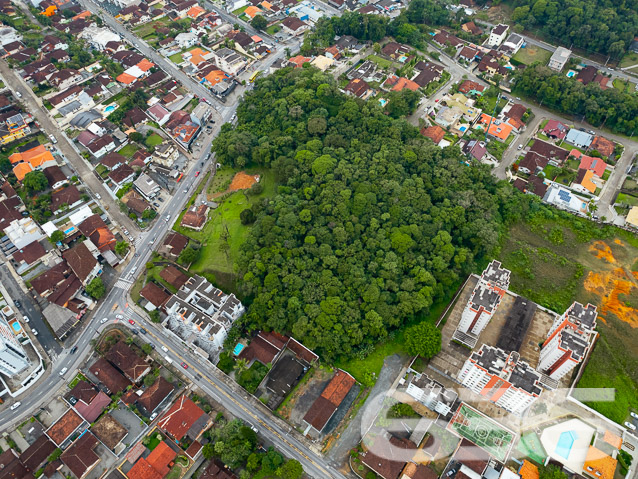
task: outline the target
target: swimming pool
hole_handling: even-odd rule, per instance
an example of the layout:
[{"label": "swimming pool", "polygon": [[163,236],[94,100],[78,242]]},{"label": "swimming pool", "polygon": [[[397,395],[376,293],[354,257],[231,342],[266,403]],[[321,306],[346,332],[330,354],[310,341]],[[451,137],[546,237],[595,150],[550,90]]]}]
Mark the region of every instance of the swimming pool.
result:
[{"label": "swimming pool", "polygon": [[569,78],[571,78],[575,76],[576,74],[576,72],[572,70],[569,70],[566,75]]},{"label": "swimming pool", "polygon": [[20,325],[17,321],[14,321],[11,325],[15,333],[19,333],[22,329]]},{"label": "swimming pool", "polygon": [[117,108],[113,105],[108,105],[104,110],[105,113],[109,113],[112,112]]},{"label": "swimming pool", "polygon": [[379,102],[382,107],[383,107],[387,104],[387,100],[383,99],[379,99]]},{"label": "swimming pool", "polygon": [[65,235],[66,235],[75,230],[75,227],[71,226],[73,227],[71,227],[64,231]]},{"label": "swimming pool", "polygon": [[557,454],[565,459],[569,459],[572,447],[575,441],[578,437],[574,431],[566,431],[561,433],[558,441],[556,445],[555,450],[556,454]]},{"label": "swimming pool", "polygon": [[242,345],[244,344],[238,343],[235,347],[233,351],[233,354],[237,356],[238,355],[239,355],[244,348],[246,346]]},{"label": "swimming pool", "polygon": [[408,57],[406,56],[403,56],[399,57],[398,61],[401,63],[402,63],[406,61]]},{"label": "swimming pool", "polygon": [[467,128],[466,126],[460,126],[459,129],[459,131],[464,132],[468,129]]}]

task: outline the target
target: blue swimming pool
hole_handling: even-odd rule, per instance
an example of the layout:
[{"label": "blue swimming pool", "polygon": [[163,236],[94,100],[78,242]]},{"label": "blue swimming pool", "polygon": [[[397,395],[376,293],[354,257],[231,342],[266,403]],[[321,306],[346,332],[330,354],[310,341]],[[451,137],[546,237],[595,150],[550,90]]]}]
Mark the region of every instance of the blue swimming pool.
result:
[{"label": "blue swimming pool", "polygon": [[467,128],[466,126],[460,126],[459,129],[459,131],[464,132],[468,129]]},{"label": "blue swimming pool", "polygon": [[379,99],[379,102],[382,107],[383,107],[387,104],[387,100],[383,99]]},{"label": "blue swimming pool", "polygon": [[572,70],[568,71],[568,72],[566,76],[569,78],[571,78],[575,76],[576,74],[576,72]]},{"label": "blue swimming pool", "polygon": [[401,63],[402,63],[406,61],[408,57],[406,56],[403,56],[399,57],[398,61]]},{"label": "blue swimming pool", "polygon": [[71,227],[64,231],[65,235],[69,234],[70,233],[75,230],[75,227],[71,226],[73,227]]},{"label": "blue swimming pool", "polygon": [[575,441],[578,437],[574,431],[566,431],[561,433],[555,449],[556,454],[557,454],[565,459],[568,459],[571,452],[572,447]]},{"label": "blue swimming pool", "polygon": [[20,332],[22,328],[21,328],[20,324],[16,321],[14,321],[11,325],[15,332],[18,333]]},{"label": "blue swimming pool", "polygon": [[235,347],[233,351],[233,354],[237,356],[238,355],[239,355],[244,348],[246,346],[242,345],[244,344],[238,343]]},{"label": "blue swimming pool", "polygon": [[115,110],[116,109],[114,105],[110,105],[106,107],[104,111],[106,112],[104,113],[109,113]]}]

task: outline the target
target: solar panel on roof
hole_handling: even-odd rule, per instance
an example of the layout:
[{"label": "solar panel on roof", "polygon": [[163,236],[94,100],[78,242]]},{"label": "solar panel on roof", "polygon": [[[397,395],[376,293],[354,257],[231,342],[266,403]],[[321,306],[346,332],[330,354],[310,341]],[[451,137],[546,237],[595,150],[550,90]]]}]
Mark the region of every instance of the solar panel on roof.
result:
[{"label": "solar panel on roof", "polygon": [[570,201],[570,195],[567,191],[561,190],[558,193],[559,198],[563,201],[568,202]]}]

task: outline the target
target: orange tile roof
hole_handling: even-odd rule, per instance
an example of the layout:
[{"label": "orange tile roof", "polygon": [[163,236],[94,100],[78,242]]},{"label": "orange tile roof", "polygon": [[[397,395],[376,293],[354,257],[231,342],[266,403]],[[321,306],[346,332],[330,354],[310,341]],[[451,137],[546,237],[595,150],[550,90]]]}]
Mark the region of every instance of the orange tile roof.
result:
[{"label": "orange tile roof", "polygon": [[261,2],[260,5],[269,10],[273,9],[272,8],[272,4],[264,0],[264,1]]},{"label": "orange tile roof", "polygon": [[537,466],[527,460],[524,460],[522,465],[518,472],[522,479],[539,479],[539,471]]},{"label": "orange tile roof", "polygon": [[33,168],[37,168],[48,161],[55,161],[50,151],[46,149],[42,144],[36,147],[21,153],[16,153],[12,154],[9,158],[10,162],[13,164],[21,162],[26,162],[30,163]]},{"label": "orange tile roof", "polygon": [[192,8],[188,10],[187,15],[191,18],[195,19],[202,15],[205,11],[204,9],[197,5],[192,7]]},{"label": "orange tile roof", "polygon": [[158,423],[158,427],[168,433],[178,442],[187,434],[189,430],[201,417],[205,415],[204,411],[189,398],[183,395],[175,401],[171,407],[161,419]]},{"label": "orange tile roof", "polygon": [[192,57],[188,60],[195,65],[197,65],[205,60],[202,56],[210,52],[205,51],[200,48],[196,47],[189,51]]},{"label": "orange tile roof", "polygon": [[398,79],[397,83],[393,86],[392,91],[401,91],[406,88],[407,88],[413,91],[417,91],[419,89],[419,85],[411,80],[408,79],[404,77],[402,77]]},{"label": "orange tile roof", "polygon": [[301,67],[305,63],[310,62],[311,59],[303,56],[301,55],[296,55],[298,56],[291,57],[288,61],[295,64],[297,68]]},{"label": "orange tile roof", "polygon": [[60,419],[49,428],[46,432],[50,439],[59,446],[83,423],[83,419],[73,410],[69,409]]},{"label": "orange tile roof", "polygon": [[164,440],[156,446],[146,459],[149,464],[163,477],[168,473],[170,469],[169,465],[175,458],[177,454]]},{"label": "orange tile roof", "polygon": [[204,77],[213,86],[225,79],[227,76],[223,71],[219,70],[214,70]]},{"label": "orange tile roof", "polygon": [[261,9],[258,8],[258,7],[251,5],[244,11],[245,14],[251,18],[254,18],[256,15],[261,13]]},{"label": "orange tile roof", "polygon": [[513,129],[513,128],[510,124],[501,122],[497,125],[494,119],[490,125],[491,116],[485,114],[481,114],[480,123],[484,125],[490,124],[488,132],[490,135],[498,138],[502,140],[506,140],[509,136]]},{"label": "orange tile roof", "polygon": [[596,185],[593,183],[592,179],[594,175],[592,171],[590,170],[581,170],[579,171],[584,171],[583,177],[580,181],[580,185],[581,185],[585,188],[591,193],[595,193],[596,189]]},{"label": "orange tile roof", "polygon": [[18,180],[18,181],[22,181],[26,175],[28,173],[32,171],[33,171],[33,169],[29,163],[18,163],[13,169],[14,174]]},{"label": "orange tile roof", "polygon": [[142,59],[136,66],[145,72],[148,71],[155,66],[155,64],[146,59]]},{"label": "orange tile roof", "polygon": [[256,43],[258,43],[263,41],[263,39],[257,35],[254,35],[250,38]]},{"label": "orange tile roof", "polygon": [[73,19],[71,20],[76,20],[78,19],[90,17],[91,15],[90,11],[86,10],[85,10],[71,18]]},{"label": "orange tile roof", "polygon": [[134,465],[126,474],[129,479],[162,479],[162,476],[150,465],[146,459],[140,458]]},{"label": "orange tile roof", "polygon": [[127,85],[133,83],[137,80],[136,79],[135,77],[131,75],[126,73],[122,73],[115,79],[118,81]]},{"label": "orange tile roof", "polygon": [[613,479],[617,464],[617,460],[593,446],[590,446],[583,468],[583,472],[591,476],[602,479]]},{"label": "orange tile roof", "polygon": [[617,449],[620,449],[622,445],[622,438],[619,436],[607,430],[606,430],[604,434],[604,436],[603,440]]}]

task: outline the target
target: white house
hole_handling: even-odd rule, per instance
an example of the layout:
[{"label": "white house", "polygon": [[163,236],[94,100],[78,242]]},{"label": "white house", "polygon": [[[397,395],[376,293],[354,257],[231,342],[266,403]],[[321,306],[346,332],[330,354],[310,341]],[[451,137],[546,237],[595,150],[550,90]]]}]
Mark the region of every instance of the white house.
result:
[{"label": "white house", "polygon": [[509,30],[509,26],[505,24],[499,24],[494,27],[491,31],[487,42],[487,46],[492,47],[497,47],[501,45],[505,39]]}]

